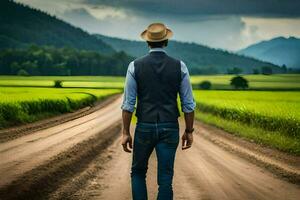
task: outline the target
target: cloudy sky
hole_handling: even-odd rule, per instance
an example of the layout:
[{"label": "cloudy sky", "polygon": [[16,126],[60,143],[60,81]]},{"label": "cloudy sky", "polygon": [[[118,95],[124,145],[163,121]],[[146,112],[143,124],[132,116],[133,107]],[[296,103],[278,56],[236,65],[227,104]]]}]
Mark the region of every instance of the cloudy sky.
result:
[{"label": "cloudy sky", "polygon": [[49,1],[45,0],[15,0],[47,12],[58,17],[91,33],[99,33],[111,36],[137,40],[140,40],[139,35],[146,27],[150,22],[163,22],[174,31],[174,39],[181,41],[195,42],[213,47],[226,49],[234,51],[240,49],[257,42],[275,37],[282,36],[288,37],[293,36],[300,37],[300,0],[53,0]]}]

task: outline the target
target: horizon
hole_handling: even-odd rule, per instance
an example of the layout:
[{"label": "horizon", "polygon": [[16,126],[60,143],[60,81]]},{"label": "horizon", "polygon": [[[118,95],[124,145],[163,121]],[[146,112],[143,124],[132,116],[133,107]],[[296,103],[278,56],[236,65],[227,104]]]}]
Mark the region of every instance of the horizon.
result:
[{"label": "horizon", "polygon": [[[163,22],[174,31],[174,36],[172,40],[183,42],[190,42],[211,47],[211,48],[227,50],[234,52],[265,40],[270,40],[279,37],[283,37],[287,38],[291,37],[300,38],[300,11],[296,10],[300,7],[300,2],[291,7],[287,1],[278,3],[285,9],[279,9],[278,5],[270,7],[270,0],[265,3],[254,2],[258,7],[247,7],[246,3],[236,3],[237,9],[225,8],[220,8],[220,4],[212,2],[205,11],[200,5],[205,5],[206,0],[201,0],[201,3],[191,0],[195,8],[191,5],[182,5],[178,0],[171,6],[170,1],[162,1],[161,5],[155,0],[152,13],[148,11],[149,5],[148,0],[142,1],[133,0],[129,1],[125,4],[119,0],[115,0],[110,3],[106,1],[88,0],[71,0],[44,2],[40,0],[17,0],[15,1],[43,11],[84,30],[91,34],[100,34],[113,37],[138,41],[142,41],[139,37],[140,32],[144,30],[148,24],[155,21],[159,21]],[[170,8],[179,8],[181,6],[187,10],[174,11]],[[204,10],[201,15],[196,8]]]},{"label": "horizon", "polygon": [[[245,49],[246,49],[251,46],[254,45],[264,42],[267,42],[276,39],[284,39],[288,40],[291,39],[295,39],[300,40],[300,35],[299,37],[293,36],[277,36],[279,37],[269,38],[271,39],[262,40],[256,43],[254,43],[250,45],[245,47],[246,48],[239,49],[235,51],[234,51],[227,49],[220,48],[208,46],[208,45],[200,43],[187,41],[183,41],[172,39],[168,40],[171,41],[183,43],[188,43],[192,44],[193,43],[199,45],[205,46],[209,48],[225,51],[228,51],[235,54],[239,52],[238,51]],[[92,35],[102,35],[109,38],[113,38],[117,39],[133,41],[134,42],[145,42],[142,40],[132,39],[128,38],[124,38],[116,36],[111,36],[99,33],[92,33]],[[248,55],[247,57],[249,57]]]}]

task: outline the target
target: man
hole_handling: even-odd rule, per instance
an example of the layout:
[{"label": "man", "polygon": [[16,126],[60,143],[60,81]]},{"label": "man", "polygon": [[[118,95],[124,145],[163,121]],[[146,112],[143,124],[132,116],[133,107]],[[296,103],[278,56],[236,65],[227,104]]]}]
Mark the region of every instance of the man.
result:
[{"label": "man", "polygon": [[[193,126],[195,105],[187,67],[183,62],[168,56],[166,52],[163,48],[167,46],[168,40],[173,34],[171,30],[161,23],[154,23],[149,25],[147,29],[141,33],[141,37],[146,40],[150,49],[149,54],[137,59],[130,63],[127,71],[124,98],[122,106],[123,130],[122,144],[125,152],[130,152],[133,145],[133,155],[131,173],[132,195],[134,200],[147,200],[147,192],[145,179],[148,166],[148,160],[155,147],[158,164],[158,170],[157,178],[159,187],[157,199],[162,200],[166,200],[173,199],[172,183],[174,162],[176,150],[179,142],[179,127],[178,123],[179,111],[177,105],[177,98],[178,92],[180,97],[182,110],[184,113],[186,129],[182,137],[182,149],[185,150],[191,147],[193,140]],[[130,134],[130,124],[136,101],[137,97],[137,110],[136,108],[137,124],[134,136],[134,143],[132,146],[132,138]]]}]

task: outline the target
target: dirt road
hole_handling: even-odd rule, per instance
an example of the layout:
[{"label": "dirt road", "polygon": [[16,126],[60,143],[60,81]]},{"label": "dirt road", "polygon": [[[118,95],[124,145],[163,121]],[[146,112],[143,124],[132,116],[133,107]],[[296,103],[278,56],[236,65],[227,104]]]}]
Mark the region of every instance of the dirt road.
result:
[{"label": "dirt road", "polygon": [[[175,167],[174,188],[174,199],[179,200],[199,200],[203,199],[208,200],[210,199],[215,200],[270,200],[295,200],[300,198],[300,187],[277,178],[269,172],[228,151],[203,138],[199,133],[195,135],[195,141],[194,145],[190,150],[184,151],[178,148]],[[131,154],[124,153],[121,148],[120,141],[116,141],[108,150],[109,154],[113,159],[104,166],[101,163],[102,170],[83,188],[75,193],[73,197],[79,199],[98,199],[127,200],[131,198],[130,183],[130,174],[129,176],[131,158]],[[149,199],[156,199],[156,158],[154,152],[150,158],[147,179]],[[202,129],[202,131],[211,131],[202,128],[204,127],[196,127]]]},{"label": "dirt road", "polygon": [[[182,200],[186,199],[195,200],[207,199],[226,200],[261,200],[265,199],[280,200],[295,200],[300,198],[300,186],[286,181],[279,178],[264,168],[255,165],[247,159],[243,158],[242,154],[237,155],[234,151],[229,151],[215,143],[217,139],[209,135],[215,135],[216,129],[196,123],[197,131],[194,135],[194,146],[185,152],[178,148],[175,166],[174,189],[175,199]],[[0,188],[18,178],[27,171],[31,170],[57,154],[99,133],[120,120],[120,99],[118,99],[99,111],[78,119],[4,143],[0,145]],[[66,180],[46,197],[50,199],[96,199],[127,200],[131,199],[130,184],[130,173],[131,155],[122,151],[119,139],[115,139],[109,147],[94,157],[82,170]],[[156,157],[153,153],[150,159],[147,179],[149,199],[156,199]],[[276,163],[287,169],[298,174],[300,167],[297,159],[295,163],[288,161]],[[226,139],[218,138],[226,144]]]},{"label": "dirt road", "polygon": [[84,117],[80,118],[46,129],[27,135],[5,143],[0,143],[0,188],[16,179],[21,175],[32,169],[33,169],[52,157],[73,146],[104,130],[121,119],[120,107],[121,99],[119,98],[104,108]]}]

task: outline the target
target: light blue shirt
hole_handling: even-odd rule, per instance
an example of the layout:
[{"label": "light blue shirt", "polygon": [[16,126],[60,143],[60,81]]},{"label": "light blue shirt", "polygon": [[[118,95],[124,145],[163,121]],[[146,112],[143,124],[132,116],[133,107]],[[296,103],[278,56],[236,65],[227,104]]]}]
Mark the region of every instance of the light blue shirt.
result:
[{"label": "light blue shirt", "polygon": [[[192,88],[190,81],[190,78],[187,66],[185,64],[183,61],[179,61],[181,62],[181,76],[182,80],[181,81],[179,93],[181,104],[182,112],[187,113],[194,111],[196,105],[195,101],[193,97]],[[126,76],[124,92],[123,101],[121,108],[130,112],[134,112],[134,108],[136,103],[137,91],[137,84],[135,79],[134,68],[134,61],[133,61],[129,64]],[[166,53],[164,49],[160,48],[153,48],[148,52],[158,51],[162,51]]]}]

